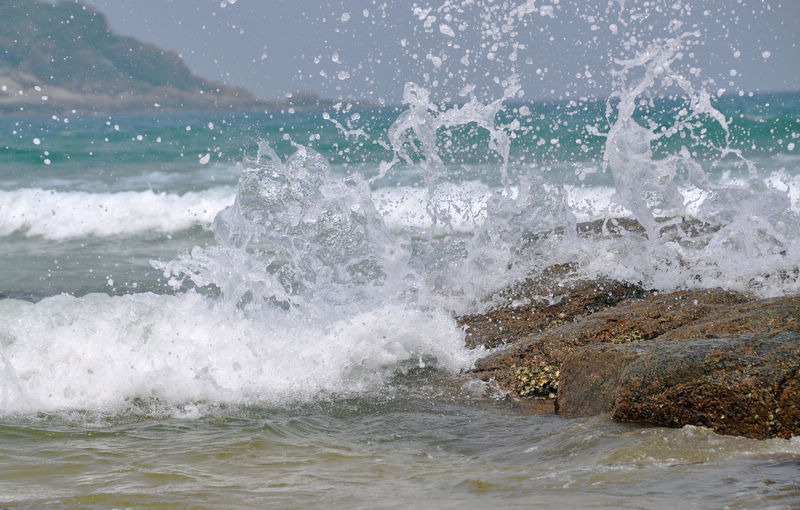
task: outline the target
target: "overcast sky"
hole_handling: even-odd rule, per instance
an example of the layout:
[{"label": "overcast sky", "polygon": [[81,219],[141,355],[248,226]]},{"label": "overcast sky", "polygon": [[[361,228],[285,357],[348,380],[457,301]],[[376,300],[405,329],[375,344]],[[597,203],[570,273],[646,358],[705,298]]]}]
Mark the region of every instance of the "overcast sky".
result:
[{"label": "overcast sky", "polygon": [[[499,97],[508,77],[516,72],[528,99],[608,94],[615,58],[630,57],[655,38],[698,30],[700,44],[690,48],[682,63],[697,70],[696,78],[715,91],[722,87],[732,92],[800,90],[800,1],[794,0],[667,0],[505,0],[358,0],[336,1],[300,0],[85,0],[107,15],[113,30],[179,52],[192,70],[209,79],[244,87],[263,98],[283,97],[294,90],[309,90],[330,98],[359,98],[399,103],[405,82],[415,81],[443,96],[456,94],[463,86],[474,85],[481,98]],[[518,7],[503,9],[503,3]]]}]

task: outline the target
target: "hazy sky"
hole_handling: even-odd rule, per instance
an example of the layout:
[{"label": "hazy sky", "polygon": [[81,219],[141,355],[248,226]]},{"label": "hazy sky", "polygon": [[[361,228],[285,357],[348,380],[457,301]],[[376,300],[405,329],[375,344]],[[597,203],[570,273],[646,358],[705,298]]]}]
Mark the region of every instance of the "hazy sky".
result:
[{"label": "hazy sky", "polygon": [[499,97],[508,77],[516,72],[528,99],[608,94],[615,58],[629,58],[654,39],[698,30],[700,44],[689,47],[682,63],[712,90],[751,91],[800,90],[800,0],[668,0],[434,0],[399,1],[367,0],[328,1],[308,0],[86,0],[107,15],[113,30],[179,52],[192,70],[207,78],[247,88],[260,97],[282,97],[293,90],[311,90],[325,97],[362,98],[397,103],[402,97],[404,82],[415,81],[443,96],[474,84],[480,97]]}]

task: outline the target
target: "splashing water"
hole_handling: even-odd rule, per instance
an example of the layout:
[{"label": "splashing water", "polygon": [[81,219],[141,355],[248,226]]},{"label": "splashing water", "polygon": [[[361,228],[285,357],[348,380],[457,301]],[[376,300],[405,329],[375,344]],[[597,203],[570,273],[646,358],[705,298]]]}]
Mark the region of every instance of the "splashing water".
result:
[{"label": "splashing water", "polygon": [[[510,147],[520,125],[501,119],[509,103],[523,95],[515,65],[508,66],[501,98],[483,103],[477,99],[474,84],[462,88],[463,103],[433,102],[430,89],[412,82],[405,85],[404,110],[385,134],[394,157],[380,164],[378,175],[367,181],[354,174],[334,179],[324,157],[300,145],[284,164],[269,146],[261,143],[257,160],[243,170],[235,204],[221,213],[213,223],[218,246],[197,250],[163,266],[177,287],[185,279],[200,287],[216,287],[226,302],[245,309],[269,307],[312,310],[357,309],[392,300],[459,311],[499,288],[555,264],[577,263],[581,276],[610,276],[662,289],[720,286],[767,295],[797,291],[799,220],[787,193],[789,182],[767,183],[739,150],[731,148],[729,122],[712,104],[713,98],[686,61],[702,35],[698,31],[680,32],[683,23],[672,21],[666,30],[670,35],[629,47],[631,57],[614,59],[613,92],[606,104],[606,131],[590,124],[585,134],[605,138],[601,165],[614,179],[613,204],[637,221],[643,231],[623,229],[622,235],[579,236],[574,196],[577,189],[554,184],[516,168],[510,178]],[[463,193],[464,183],[453,182],[446,159],[460,130],[476,127],[487,150],[498,158],[501,187],[477,196]],[[424,175],[426,223],[389,229],[385,208],[377,207],[372,188],[386,176],[409,167],[419,167]],[[515,62],[518,50],[516,25],[532,14],[552,17],[553,11],[528,1],[506,11],[483,5],[481,39],[497,42],[499,33],[505,34],[507,59],[494,52],[491,61]],[[440,33],[454,38],[457,16],[469,8],[447,2],[436,8],[414,8],[427,30],[437,22],[433,13],[449,16],[450,23],[440,26]],[[748,176],[741,182],[713,181],[704,169],[722,164],[745,167]],[[443,59],[430,59],[434,74],[448,68]],[[594,217],[601,219],[621,214],[608,210]],[[648,8],[632,5],[632,21],[640,10]],[[677,138],[682,142],[673,149],[663,149]],[[619,3],[620,18],[627,7]]]},{"label": "splashing water", "polygon": [[[611,75],[614,89],[605,106],[605,122],[584,127],[584,136],[605,139],[598,166],[613,177],[613,193],[607,206],[583,211],[576,197],[599,192],[552,181],[546,170],[511,162],[513,140],[525,135],[517,118],[509,115],[509,105],[524,96],[515,62],[525,45],[517,42],[517,27],[533,15],[553,17],[554,11],[527,1],[507,10],[488,4],[460,6],[448,1],[440,6],[415,10],[424,28],[458,40],[459,17],[476,8],[481,12],[480,36],[488,61],[507,74],[494,82],[503,89],[497,98],[481,101],[476,86],[465,81],[458,101],[433,99],[437,89],[454,76],[467,77],[468,59],[448,59],[448,46],[425,60],[432,68],[421,84],[409,82],[404,87],[404,110],[382,135],[355,128],[350,118],[348,133],[377,140],[392,151],[369,180],[355,172],[335,176],[325,158],[310,148],[293,143],[294,153],[284,161],[266,142],[260,143],[256,159],[245,162],[233,205],[219,213],[213,223],[215,245],[196,248],[167,263],[156,263],[176,290],[202,294],[215,312],[254,324],[305,325],[309,339],[299,342],[327,354],[338,349],[355,353],[325,370],[307,386],[321,390],[339,391],[346,380],[353,387],[363,387],[351,377],[362,343],[329,333],[357,319],[376,327],[373,318],[396,314],[437,325],[441,341],[420,342],[416,335],[380,333],[375,359],[363,358],[364,367],[382,367],[432,356],[451,369],[465,367],[478,353],[466,354],[451,316],[485,306],[484,298],[523,278],[534,276],[557,264],[570,264],[576,277],[611,277],[663,290],[718,286],[767,295],[797,292],[800,220],[788,197],[790,182],[765,181],[756,167],[731,145],[730,121],[713,105],[714,98],[692,67],[692,48],[700,43],[701,34],[671,22],[663,36],[626,46],[628,56],[615,59]],[[452,172],[459,150],[490,154],[501,185],[492,187],[461,179]],[[418,170],[424,177],[421,190],[405,187],[394,192],[383,185],[393,174]],[[715,167],[746,169],[744,179],[711,178]],[[631,32],[643,6],[619,4],[620,17],[630,8]],[[265,343],[267,351],[286,349],[272,337]],[[612,228],[621,216],[635,221],[626,228]],[[584,220],[600,220],[598,229],[581,227]],[[406,208],[415,195],[422,207]],[[448,22],[436,29],[437,18]],[[273,355],[256,356],[262,363]]]},{"label": "splashing water", "polygon": [[51,411],[75,408],[113,412],[133,406],[142,398],[149,412],[177,412],[184,404],[278,402],[315,399],[327,394],[343,395],[374,391],[397,371],[432,365],[451,372],[470,366],[481,351],[468,352],[453,317],[446,312],[405,305],[404,297],[414,280],[406,275],[408,251],[397,245],[371,202],[364,180],[334,178],[325,159],[302,145],[285,163],[264,143],[255,161],[250,162],[240,177],[235,202],[218,214],[212,226],[217,244],[205,248],[197,247],[167,263],[153,263],[173,278],[176,295],[135,294],[117,297],[94,294],[78,298],[61,294],[35,303],[0,299],[0,316],[16,318],[1,331],[7,345],[0,354],[0,408],[7,412]]},{"label": "splashing water", "polygon": [[[570,277],[610,277],[662,290],[719,286],[765,296],[800,292],[800,216],[789,195],[798,191],[795,175],[765,175],[734,146],[733,122],[718,110],[711,86],[694,70],[693,49],[701,44],[702,34],[674,22],[648,39],[641,30],[609,70],[613,91],[605,104],[605,117],[581,126],[570,124],[578,147],[602,139],[596,159],[585,163],[613,179],[613,188],[588,187],[555,178],[558,157],[543,157],[559,148],[559,139],[523,125],[533,105],[519,103],[524,96],[519,64],[526,49],[519,27],[558,17],[559,9],[528,1],[506,6],[490,2],[468,2],[414,7],[423,32],[448,40],[428,52],[425,75],[405,85],[403,111],[381,133],[324,115],[349,136],[389,148],[391,153],[362,176],[356,168],[334,168],[315,150],[296,143],[286,160],[263,141],[254,160],[245,160],[233,204],[221,210],[210,225],[215,241],[154,265],[169,279],[171,295],[135,294],[128,296],[49,297],[35,304],[0,300],[2,315],[19,319],[3,328],[0,376],[3,382],[2,409],[13,411],[111,407],[138,395],[170,402],[260,402],[373,390],[409,366],[436,366],[452,372],[468,368],[483,352],[467,350],[453,315],[482,310],[490,296],[516,282],[564,263],[575,269]],[[612,25],[627,42],[648,18],[649,7],[635,2],[612,2],[602,15],[626,20]],[[159,195],[187,225],[199,221],[187,207],[206,195]],[[475,59],[485,59],[494,76],[489,86],[469,80]],[[478,50],[466,53],[468,18],[479,11]],[[8,228],[36,233],[36,225],[55,222],[44,208],[37,218]],[[587,100],[548,110],[555,117],[592,106]],[[218,209],[230,203],[224,189],[210,198]],[[417,188],[397,174],[422,174]],[[457,82],[460,95],[456,100],[441,92]],[[61,237],[79,236],[98,230],[85,228]],[[160,227],[162,216],[151,215],[146,222]],[[523,138],[529,152],[513,152]],[[542,112],[537,129],[550,122]],[[128,232],[113,225],[102,232]],[[461,160],[476,167],[465,172]]]},{"label": "splashing water", "polygon": [[[754,164],[743,157],[741,151],[730,148],[730,130],[724,115],[711,105],[711,95],[705,89],[695,89],[684,73],[674,69],[699,33],[689,32],[673,38],[658,39],[630,59],[617,59],[616,90],[607,104],[606,115],[610,119],[617,114],[606,134],[590,128],[593,135],[606,137],[603,165],[612,172],[615,184],[614,201],[625,207],[644,228],[646,242],[640,240],[638,249],[613,243],[609,248],[623,257],[617,264],[637,269],[623,276],[663,289],[718,286],[765,294],[780,294],[797,290],[799,215],[792,209],[786,183],[783,190],[772,186],[760,178]],[[711,154],[712,167],[730,155],[747,169],[747,178],[741,183],[712,182],[695,156],[699,146]],[[681,109],[671,126],[660,125],[640,111],[653,106],[653,97],[674,88],[689,108]],[[659,158],[654,155],[653,146],[676,134],[695,143],[691,150],[684,145],[675,153]],[[688,219],[704,223],[700,243],[686,243],[694,234],[681,230],[677,236],[666,233]],[[725,134],[719,146],[707,133],[715,127]],[[612,261],[606,258],[611,274],[615,273]]]},{"label": "splashing water", "polygon": [[213,225],[217,246],[197,250],[161,267],[167,272],[189,279],[199,287],[216,286],[226,301],[244,309],[262,308],[265,303],[286,309],[303,304],[309,307],[346,306],[352,310],[365,301],[380,299],[374,291],[375,287],[388,288],[396,287],[386,270],[408,257],[402,246],[393,246],[387,241],[389,234],[382,217],[375,209],[363,180],[356,176],[346,179],[332,178],[327,160],[310,148],[298,146],[296,151],[284,164],[267,143],[260,143],[257,159],[248,165],[240,177],[235,203],[218,214]]}]

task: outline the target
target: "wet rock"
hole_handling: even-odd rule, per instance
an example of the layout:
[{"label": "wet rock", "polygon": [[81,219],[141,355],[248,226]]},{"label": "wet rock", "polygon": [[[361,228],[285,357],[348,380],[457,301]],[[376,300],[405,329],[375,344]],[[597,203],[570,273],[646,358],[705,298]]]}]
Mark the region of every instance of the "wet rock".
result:
[{"label": "wet rock", "polygon": [[774,416],[775,422],[775,432],[778,437],[785,438],[795,436],[800,436],[800,377],[796,367],[793,376],[782,382],[783,389],[778,397],[776,409]]},{"label": "wet rock", "polygon": [[[709,239],[709,235],[718,232],[721,226],[688,217],[660,217],[655,219],[656,226],[659,239],[665,241],[676,242],[683,246],[699,248],[706,245]],[[630,218],[603,218],[591,221],[578,223],[575,227],[576,232],[579,236],[591,238],[606,237],[617,237],[632,234],[648,237],[646,230],[637,220]],[[566,230],[562,227],[541,232],[531,233],[525,236],[529,245],[553,235],[563,235]]]},{"label": "wet rock", "polygon": [[519,388],[527,388],[528,382],[520,379],[520,370],[527,367],[532,370],[544,367],[560,367],[575,350],[583,346],[601,343],[614,344],[624,344],[649,340],[676,328],[689,324],[732,305],[745,302],[746,298],[740,294],[721,290],[698,290],[646,296],[640,299],[628,299],[612,308],[608,308],[565,324],[553,326],[540,332],[535,331],[520,335],[512,344],[477,362],[474,374],[481,379],[494,381],[514,396],[522,396]]},{"label": "wet rock", "polygon": [[659,339],[664,341],[699,338],[708,338],[724,336],[735,336],[745,334],[776,334],[783,331],[800,331],[800,296],[767,299],[747,302],[741,302],[729,307],[724,307],[687,326],[670,331]]},{"label": "wet rock", "polygon": [[709,427],[717,432],[755,438],[788,437],[800,434],[800,296],[741,303],[720,309],[700,319],[660,335],[651,341],[622,345],[610,343],[577,348],[564,360],[560,376],[557,409],[559,413],[587,415],[608,413],[616,420],[677,427],[689,424]]},{"label": "wet rock", "polygon": [[787,437],[800,434],[798,416],[798,361],[800,357],[800,335],[783,334],[772,337],[751,337],[706,339],[680,342],[651,342],[639,345],[619,346],[593,346],[579,351],[564,365],[558,400],[558,413],[589,415],[607,412],[616,420],[675,427],[689,424],[708,427],[717,432],[754,438]]},{"label": "wet rock", "polygon": [[490,348],[495,348],[517,340],[532,333],[538,333],[576,320],[613,306],[626,299],[641,298],[649,293],[637,285],[610,280],[579,280],[558,284],[551,284],[548,279],[531,280],[527,280],[499,295],[497,299],[500,303],[485,313],[458,317],[458,323],[466,328],[466,344],[471,348],[481,345]]},{"label": "wet rock", "polygon": [[[576,280],[562,285],[575,270],[565,265],[495,296],[495,304],[487,313],[458,319],[467,329],[468,344],[500,348],[477,362],[472,374],[520,401],[552,402],[554,412],[566,415],[591,415],[607,413],[615,420],[670,426],[696,425],[709,427],[717,432],[759,438],[800,436],[800,296],[758,300],[720,289],[692,290],[659,294],[646,291],[640,287],[609,280]],[[677,223],[668,227],[681,231],[694,227],[700,230],[708,226]],[[597,225],[598,230],[608,229],[608,225]]]}]

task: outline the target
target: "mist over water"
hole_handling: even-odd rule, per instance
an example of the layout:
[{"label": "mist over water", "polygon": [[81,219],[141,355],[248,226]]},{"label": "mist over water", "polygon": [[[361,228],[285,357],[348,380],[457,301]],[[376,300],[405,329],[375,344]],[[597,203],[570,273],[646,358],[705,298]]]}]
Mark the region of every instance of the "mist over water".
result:
[{"label": "mist over water", "polygon": [[[411,6],[415,21],[400,44],[421,70],[403,85],[403,103],[395,107],[339,103],[305,111],[64,119],[0,118],[0,241],[4,278],[0,291],[0,431],[9,437],[77,426],[122,434],[129,456],[149,419],[163,424],[167,437],[188,429],[194,445],[221,423],[236,422],[207,445],[238,458],[252,450],[265,457],[277,444],[287,458],[325,479],[333,456],[365,473],[387,456],[431,474],[433,493],[495,494],[526,502],[543,495],[578,505],[615,506],[621,493],[643,497],[654,483],[657,507],[691,475],[709,485],[710,497],[736,503],[727,486],[711,483],[719,469],[746,478],[737,460],[752,462],[750,503],[763,502],[762,474],[787,485],[796,471],[797,441],[760,443],[716,436],[696,429],[639,431],[606,422],[525,416],[492,399],[491,387],[455,377],[488,352],[466,348],[456,315],[483,311],[503,288],[563,263],[575,268],[566,278],[613,278],[661,291],[721,287],[763,297],[800,292],[800,102],[797,94],[749,94],[735,90],[735,72],[725,84],[705,75],[695,52],[713,33],[734,39],[742,20],[729,11],[709,12],[695,2],[496,2],[449,1]],[[582,45],[608,48],[607,60],[576,68],[566,59],[563,68],[590,90],[612,90],[610,96],[581,97],[568,88],[558,101],[530,102],[524,73],[540,74],[543,88],[550,70],[538,68],[526,31],[559,23],[570,8],[589,29]],[[637,484],[620,480],[645,465],[647,481]],[[286,502],[313,501],[322,484]],[[347,495],[337,493],[339,507],[353,504]],[[403,482],[416,487],[414,475],[403,471]],[[593,501],[590,488],[597,485],[602,502]],[[51,501],[66,502],[63,486]],[[394,458],[384,445],[400,443]],[[575,488],[573,500],[563,495],[563,488]],[[498,442],[481,439],[499,430]],[[282,466],[277,477],[293,478]]]}]

